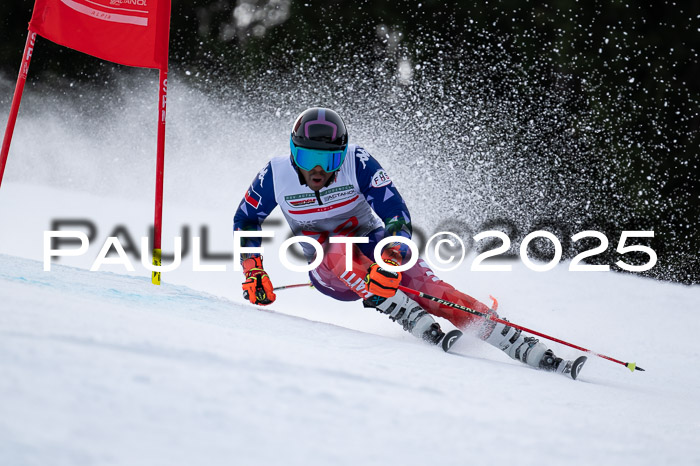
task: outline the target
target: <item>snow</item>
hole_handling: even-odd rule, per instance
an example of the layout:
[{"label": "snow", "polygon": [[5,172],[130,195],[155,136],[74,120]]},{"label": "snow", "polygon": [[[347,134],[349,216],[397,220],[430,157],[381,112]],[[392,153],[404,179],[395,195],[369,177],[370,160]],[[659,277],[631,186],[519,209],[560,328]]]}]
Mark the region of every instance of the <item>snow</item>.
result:
[{"label": "snow", "polygon": [[[700,377],[692,365],[700,356],[698,343],[700,288],[653,281],[630,274],[569,272],[567,262],[540,274],[512,261],[513,272],[469,272],[470,256],[458,270],[439,274],[444,280],[488,303],[490,293],[499,299],[501,315],[517,323],[625,361],[635,361],[647,371],[631,373],[622,366],[591,356],[577,381],[527,368],[484,343],[465,337],[451,356],[413,338],[383,316],[354,303],[337,303],[308,288],[280,291],[277,302],[264,309],[246,304],[240,296],[240,274],[225,260],[226,272],[193,272],[191,255],[156,288],[137,259],[131,259],[137,272],[127,273],[123,266],[107,265],[95,273],[88,270],[111,230],[121,224],[137,239],[146,233],[153,207],[148,202],[35,185],[17,179],[8,164],[8,178],[0,189],[0,431],[0,465],[11,465],[338,464],[520,464],[698,464],[700,460]],[[166,202],[165,252],[185,223],[196,236],[201,225],[209,226],[210,252],[230,251],[231,211]],[[88,218],[99,228],[87,254],[54,262],[50,273],[42,270],[43,233],[55,218]],[[306,281],[304,274],[285,271],[274,253],[266,254],[266,265],[275,286]],[[570,358],[578,354],[574,349],[552,343],[555,353]],[[279,226],[271,252],[286,238],[285,227]],[[235,186],[240,193],[253,172]]]},{"label": "snow", "polygon": [[[163,252],[171,254],[174,236],[189,238],[189,250],[178,270],[163,275],[164,285],[155,287],[126,239],[138,249],[140,236],[147,236],[153,216],[155,106],[152,87],[130,87],[90,117],[66,95],[32,89],[24,98],[0,192],[0,465],[226,465],[517,464],[700,464],[700,378],[692,365],[700,356],[698,345],[700,289],[609,272],[569,273],[567,262],[541,274],[512,261],[512,272],[470,272],[473,254],[456,270],[437,275],[486,303],[491,294],[499,299],[499,312],[511,321],[625,361],[635,361],[647,371],[631,373],[620,365],[591,356],[577,382],[527,368],[482,342],[463,337],[455,355],[448,355],[411,337],[389,319],[356,303],[337,303],[309,288],[284,290],[272,306],[259,309],[244,302],[232,260],[204,260],[206,265],[225,265],[226,272],[193,272],[192,237],[206,238],[212,255],[232,252],[232,215],[246,187],[268,158],[286,151],[289,120],[304,100],[294,93],[294,105],[274,104],[283,117],[266,120],[263,111],[234,98],[224,103],[176,81],[167,121]],[[440,225],[441,201],[427,179],[446,179],[420,159],[403,170],[393,154],[407,152],[399,147],[381,145],[384,138],[361,127],[357,118],[357,140],[372,145],[407,199],[416,225]],[[86,255],[55,260],[49,273],[43,271],[43,234],[58,220],[87,222],[96,228]],[[265,264],[275,286],[308,281],[306,275],[285,270],[275,252],[289,233],[280,214],[273,214],[265,223],[277,236],[266,245]],[[104,265],[97,273],[89,270],[108,236],[118,235],[136,270],[129,274],[122,265]],[[522,210],[517,177],[511,191],[499,192],[493,176],[487,172],[468,185],[503,207],[504,198]],[[571,359],[581,353],[553,342],[556,354]],[[484,207],[468,193],[459,202],[479,211]],[[82,90],[90,110],[102,97]],[[472,150],[486,160],[494,155],[479,146]],[[482,222],[455,213],[475,229]],[[88,230],[80,224],[62,229]]]}]

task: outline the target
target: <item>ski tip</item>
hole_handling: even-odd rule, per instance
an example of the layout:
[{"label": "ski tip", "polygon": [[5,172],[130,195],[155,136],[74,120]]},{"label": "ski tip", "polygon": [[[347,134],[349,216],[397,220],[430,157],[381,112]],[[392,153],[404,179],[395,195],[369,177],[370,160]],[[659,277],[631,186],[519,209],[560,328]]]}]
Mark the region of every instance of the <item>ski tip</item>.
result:
[{"label": "ski tip", "polygon": [[494,312],[495,311],[498,309],[498,305],[499,305],[498,301],[494,296],[490,295],[489,296],[493,303],[491,308]]},{"label": "ski tip", "polygon": [[588,358],[585,356],[581,356],[574,360],[572,364],[570,375],[573,380],[576,380],[578,376],[581,369],[587,360]]},{"label": "ski tip", "polygon": [[463,334],[460,330],[455,329],[449,332],[443,337],[442,344],[442,349],[447,353],[454,344]]}]

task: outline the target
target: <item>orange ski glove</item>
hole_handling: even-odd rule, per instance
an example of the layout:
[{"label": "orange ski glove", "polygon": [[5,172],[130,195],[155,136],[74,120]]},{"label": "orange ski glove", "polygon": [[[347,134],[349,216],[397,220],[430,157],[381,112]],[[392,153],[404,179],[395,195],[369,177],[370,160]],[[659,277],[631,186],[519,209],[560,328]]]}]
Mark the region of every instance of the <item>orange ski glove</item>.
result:
[{"label": "orange ski glove", "polygon": [[[369,269],[365,279],[368,291],[375,295],[387,298],[394,296],[401,281],[402,276],[401,272],[394,272],[381,268],[377,263],[373,263]],[[387,257],[384,253],[382,257],[385,263],[395,266],[401,265],[395,260]]]},{"label": "orange ski glove", "polygon": [[262,264],[262,257],[252,257],[243,261],[242,265],[246,280],[242,285],[243,293],[244,298],[248,299],[252,304],[268,305],[274,302],[276,298],[273,287],[268,275],[264,270]]}]

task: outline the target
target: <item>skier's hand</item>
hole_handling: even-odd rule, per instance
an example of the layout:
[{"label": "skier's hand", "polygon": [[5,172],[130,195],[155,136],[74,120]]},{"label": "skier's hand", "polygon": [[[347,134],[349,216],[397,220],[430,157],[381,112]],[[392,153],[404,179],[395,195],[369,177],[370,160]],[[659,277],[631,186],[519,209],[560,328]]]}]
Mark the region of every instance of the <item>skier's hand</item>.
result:
[{"label": "skier's hand", "polygon": [[401,264],[403,259],[409,251],[407,245],[399,242],[391,243],[384,248],[381,256],[384,262],[389,263],[387,264],[397,265]]},{"label": "skier's hand", "polygon": [[[375,262],[369,269],[365,279],[368,291],[375,295],[388,298],[394,296],[397,290],[402,278],[401,272],[393,272],[382,268]],[[391,259],[383,258],[384,262],[391,265],[398,266],[399,263]]]},{"label": "skier's hand", "polygon": [[243,261],[243,269],[245,274],[246,280],[242,285],[243,293],[244,298],[248,299],[252,304],[268,305],[274,302],[276,298],[273,287],[268,275],[264,270],[262,266],[262,257],[252,257]]}]

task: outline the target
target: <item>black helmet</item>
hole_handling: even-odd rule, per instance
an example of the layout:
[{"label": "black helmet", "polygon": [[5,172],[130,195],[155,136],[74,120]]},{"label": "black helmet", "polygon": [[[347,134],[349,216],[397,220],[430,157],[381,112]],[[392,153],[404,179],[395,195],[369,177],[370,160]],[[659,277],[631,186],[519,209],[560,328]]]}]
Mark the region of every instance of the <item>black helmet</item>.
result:
[{"label": "black helmet", "polygon": [[290,138],[290,147],[293,159],[296,165],[306,170],[311,170],[314,166],[319,165],[326,171],[330,172],[338,170],[343,162],[347,151],[348,135],[346,127],[342,119],[335,111],[324,108],[310,108],[301,113],[297,118],[293,126]]},{"label": "black helmet", "polygon": [[336,151],[345,149],[348,142],[348,135],[346,127],[341,117],[334,111],[330,109],[317,107],[308,109],[301,113],[297,118],[293,126],[291,134],[291,142],[298,147],[302,147],[312,149]]}]

